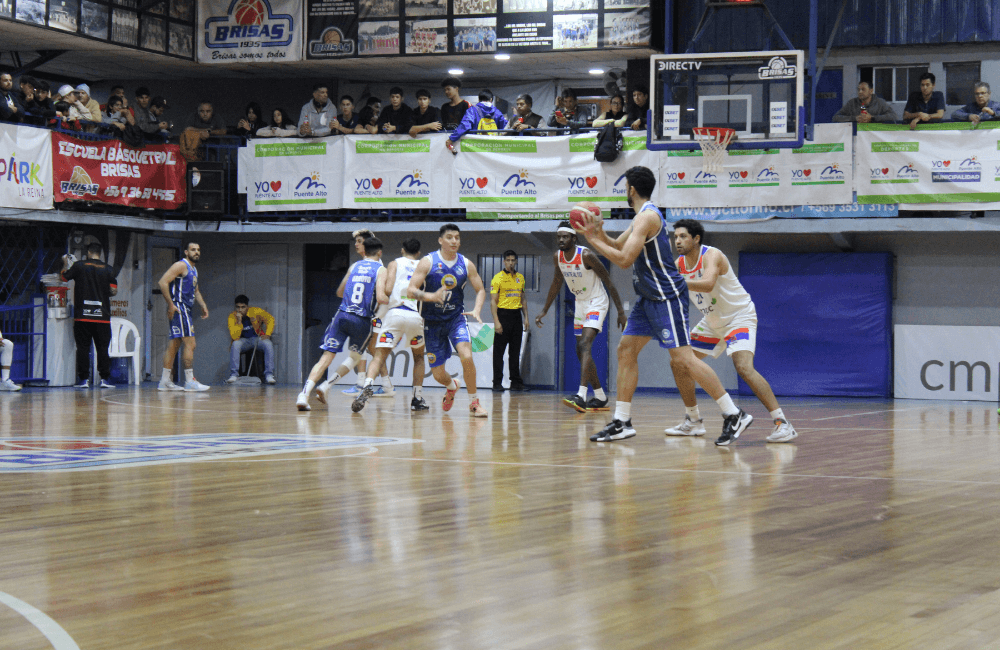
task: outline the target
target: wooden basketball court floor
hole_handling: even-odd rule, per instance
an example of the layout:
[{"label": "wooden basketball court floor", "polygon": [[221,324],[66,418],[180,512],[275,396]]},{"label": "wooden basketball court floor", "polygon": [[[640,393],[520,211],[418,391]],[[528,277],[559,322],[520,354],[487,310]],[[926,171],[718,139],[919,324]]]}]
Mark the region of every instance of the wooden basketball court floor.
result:
[{"label": "wooden basketball court floor", "polygon": [[439,389],[425,390],[432,411],[411,416],[406,388],[352,416],[349,397],[336,392],[332,405],[300,414],[293,408],[297,387],[213,387],[208,393],[160,393],[148,386],[110,391],[34,390],[0,395],[0,647],[6,650],[66,649],[528,649],[777,648],[979,649],[1000,647],[1000,437],[994,404],[850,399],[783,399],[783,407],[801,435],[793,444],[764,444],[768,416],[752,397],[737,400],[759,419],[730,449],[713,446],[722,421],[713,402],[701,400],[710,435],[702,439],[666,438],[661,431],[684,416],[677,395],[639,395],[633,407],[638,437],[608,445],[587,440],[608,416],[576,414],[553,392],[482,394],[492,411],[488,421],[470,419],[462,393],[450,415],[441,413]]}]

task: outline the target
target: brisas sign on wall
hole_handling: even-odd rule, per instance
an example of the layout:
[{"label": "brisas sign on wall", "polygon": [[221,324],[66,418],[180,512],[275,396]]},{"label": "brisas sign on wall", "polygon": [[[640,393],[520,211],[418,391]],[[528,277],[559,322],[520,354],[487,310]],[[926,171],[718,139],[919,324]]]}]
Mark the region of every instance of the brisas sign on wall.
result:
[{"label": "brisas sign on wall", "polygon": [[199,3],[199,22],[203,31],[198,41],[198,61],[204,63],[268,61],[299,61],[302,57],[302,3],[285,0],[204,0]]}]

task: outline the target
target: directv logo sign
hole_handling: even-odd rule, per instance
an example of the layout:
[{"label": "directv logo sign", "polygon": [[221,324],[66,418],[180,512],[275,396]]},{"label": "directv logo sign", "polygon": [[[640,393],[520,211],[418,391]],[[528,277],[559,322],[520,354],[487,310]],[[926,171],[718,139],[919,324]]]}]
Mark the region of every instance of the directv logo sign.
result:
[{"label": "directv logo sign", "polygon": [[758,69],[759,73],[759,78],[763,80],[776,79],[794,79],[797,75],[797,67],[793,65],[790,66],[784,58],[780,56],[775,56],[769,61],[768,65]]},{"label": "directv logo sign", "polygon": [[657,71],[683,71],[700,70],[703,62],[701,61],[658,61]]}]

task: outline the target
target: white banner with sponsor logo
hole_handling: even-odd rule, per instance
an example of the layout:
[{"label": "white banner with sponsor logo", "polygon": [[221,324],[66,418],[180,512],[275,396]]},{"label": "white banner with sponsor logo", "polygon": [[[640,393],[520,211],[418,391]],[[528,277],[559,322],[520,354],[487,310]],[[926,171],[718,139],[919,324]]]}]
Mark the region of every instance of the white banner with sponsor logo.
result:
[{"label": "white banner with sponsor logo", "polygon": [[816,124],[814,141],[805,143],[800,149],[729,150],[720,173],[704,172],[701,150],[685,151],[677,150],[661,152],[658,180],[659,205],[678,207],[740,207],[770,205],[828,205],[852,203],[853,138],[850,124]]},{"label": "white banner with sponsor logo", "polygon": [[856,183],[859,203],[900,203],[917,204],[940,203],[979,203],[975,209],[998,209],[1000,203],[1000,123],[984,122],[975,130],[967,123],[931,124],[911,131],[908,125],[858,125]]},{"label": "white banner with sponsor logo", "polygon": [[453,154],[445,148],[445,137],[354,136],[347,136],[344,146],[343,207],[347,209],[441,208],[448,203],[450,176],[446,171],[451,169]]},{"label": "white banner with sponsor logo", "polygon": [[644,165],[656,172],[658,165],[656,152],[646,151],[644,136],[625,136],[623,150],[613,163],[600,163],[593,158],[597,134],[537,138],[517,137],[465,136],[460,142],[461,152],[456,156],[453,169],[450,208],[464,208],[470,212],[469,218],[493,218],[500,213],[509,218],[516,212],[518,218],[555,218],[565,216],[573,204],[582,201],[593,201],[605,208],[624,207],[625,185],[623,172],[634,165]]},{"label": "white banner with sponsor logo", "polygon": [[200,63],[264,62],[302,61],[303,39],[303,3],[295,0],[202,0],[197,3],[200,34],[196,33],[197,49],[197,58]]},{"label": "white banner with sponsor logo", "polygon": [[247,198],[248,211],[254,212],[340,209],[343,189],[343,159],[344,137],[332,138],[303,139],[299,138],[252,139],[240,157]]},{"label": "white banner with sponsor logo", "polygon": [[0,124],[0,206],[7,207],[33,209],[52,209],[53,205],[51,132],[47,129],[23,127],[12,124]]},{"label": "white banner with sponsor logo", "polygon": [[927,326],[909,325],[895,325],[894,330],[894,398],[950,400],[996,401],[1000,376],[1000,327]]}]

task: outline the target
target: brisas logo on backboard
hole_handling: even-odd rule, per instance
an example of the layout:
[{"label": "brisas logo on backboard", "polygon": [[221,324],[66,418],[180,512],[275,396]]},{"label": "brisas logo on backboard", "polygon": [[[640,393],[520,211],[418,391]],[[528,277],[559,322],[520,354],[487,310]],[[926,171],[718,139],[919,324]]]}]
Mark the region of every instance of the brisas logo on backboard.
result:
[{"label": "brisas logo on backboard", "polygon": [[767,66],[758,68],[759,78],[764,80],[775,79],[791,79],[796,77],[798,73],[797,66],[788,64],[784,57],[780,56],[776,56],[771,58]]}]

